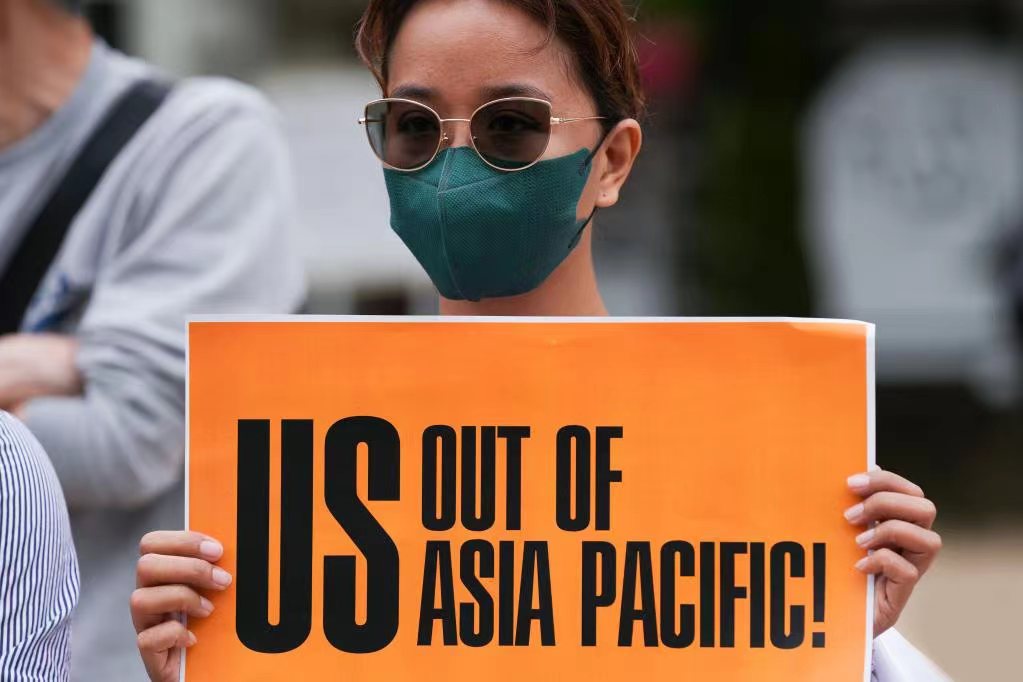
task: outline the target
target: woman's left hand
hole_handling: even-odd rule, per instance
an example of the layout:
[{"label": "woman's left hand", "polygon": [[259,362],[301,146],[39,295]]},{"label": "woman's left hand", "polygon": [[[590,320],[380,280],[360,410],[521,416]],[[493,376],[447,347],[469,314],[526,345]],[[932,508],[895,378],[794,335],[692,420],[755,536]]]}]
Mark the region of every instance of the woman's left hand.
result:
[{"label": "woman's left hand", "polygon": [[874,551],[855,565],[859,571],[877,576],[875,587],[874,631],[875,637],[894,625],[905,607],[916,584],[933,563],[942,545],[941,536],[931,529],[936,516],[936,507],[924,494],[920,487],[894,473],[882,470],[852,475],[848,480],[849,489],[865,499],[845,512],[846,519],[853,524],[867,527],[855,540],[862,548]]}]

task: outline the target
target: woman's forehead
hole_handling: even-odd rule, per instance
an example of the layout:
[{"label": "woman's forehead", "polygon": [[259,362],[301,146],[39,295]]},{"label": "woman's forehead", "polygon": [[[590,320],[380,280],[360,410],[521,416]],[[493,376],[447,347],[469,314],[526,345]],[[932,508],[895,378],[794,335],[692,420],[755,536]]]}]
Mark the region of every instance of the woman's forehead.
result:
[{"label": "woman's forehead", "polygon": [[565,102],[575,99],[578,89],[566,50],[559,40],[550,40],[545,28],[511,4],[494,0],[427,0],[416,5],[406,18],[393,43],[388,60],[388,96],[405,97],[438,103],[445,101],[463,104],[469,101],[481,102],[511,96],[525,96]]}]

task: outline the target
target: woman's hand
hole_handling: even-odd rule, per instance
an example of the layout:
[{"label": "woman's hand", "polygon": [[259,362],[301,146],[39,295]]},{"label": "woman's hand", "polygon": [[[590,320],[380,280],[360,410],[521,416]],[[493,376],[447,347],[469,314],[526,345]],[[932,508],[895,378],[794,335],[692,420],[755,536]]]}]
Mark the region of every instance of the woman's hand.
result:
[{"label": "woman's hand", "polygon": [[140,558],[137,565],[137,587],[130,600],[132,618],[137,634],[137,644],[150,679],[154,682],[177,682],[179,678],[180,650],[195,645],[196,638],[181,621],[181,613],[197,619],[210,615],[215,607],[199,592],[205,590],[222,591],[232,583],[232,575],[212,564],[224,554],[220,543],[202,534],[186,531],[155,531],[144,536],[140,544]]},{"label": "woman's hand", "polygon": [[874,633],[875,637],[894,625],[906,605],[915,586],[934,561],[942,545],[941,537],[931,529],[936,516],[936,507],[924,494],[920,487],[893,473],[881,470],[853,475],[848,480],[849,488],[865,500],[845,511],[845,517],[851,523],[868,528],[856,538],[857,544],[873,553],[857,562],[856,568],[864,573],[878,575],[875,586]]}]

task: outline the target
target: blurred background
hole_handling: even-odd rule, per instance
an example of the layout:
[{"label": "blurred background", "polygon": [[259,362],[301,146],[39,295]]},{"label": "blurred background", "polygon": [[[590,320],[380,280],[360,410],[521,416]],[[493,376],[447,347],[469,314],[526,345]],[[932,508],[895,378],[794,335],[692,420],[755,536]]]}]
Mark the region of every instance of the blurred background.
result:
[{"label": "blurred background", "polygon": [[[647,0],[634,8],[651,108],[645,149],[620,207],[601,215],[596,236],[598,273],[611,312],[624,315],[771,315],[850,317],[878,323],[878,463],[916,480],[938,504],[946,548],[899,627],[957,680],[1017,680],[1023,604],[1023,133],[1023,0]],[[419,267],[388,228],[386,191],[356,118],[378,89],[351,49],[353,26],[365,3],[352,0],[91,0],[86,9],[97,30],[115,47],[150,60],[177,75],[227,74],[259,86],[279,106],[292,148],[302,210],[301,235],[312,285],[311,313],[433,314],[436,298]]]}]

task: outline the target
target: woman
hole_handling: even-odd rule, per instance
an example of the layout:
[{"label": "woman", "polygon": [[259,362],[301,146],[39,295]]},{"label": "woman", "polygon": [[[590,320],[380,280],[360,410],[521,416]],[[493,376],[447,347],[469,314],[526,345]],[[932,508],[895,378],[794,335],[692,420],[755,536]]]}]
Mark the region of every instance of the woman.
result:
[{"label": "woman", "polygon": [[[376,75],[387,98],[370,104],[363,119],[373,149],[384,164],[394,229],[421,263],[441,293],[440,310],[443,315],[607,315],[597,285],[591,255],[592,218],[597,211],[615,205],[641,147],[643,102],[628,18],[619,0],[417,0],[371,0],[357,40],[361,55]],[[181,611],[202,619],[213,609],[201,592],[225,589],[232,577],[215,565],[223,550],[218,542],[195,532],[153,532],[143,539],[132,608],[141,653],[153,681],[177,680],[179,648],[195,645],[196,639],[174,616]],[[917,486],[892,473],[879,470],[853,475],[847,483],[864,501],[845,512],[849,522],[865,528],[856,542],[874,552],[857,563],[858,570],[878,576],[874,628],[879,636],[894,625],[920,576],[928,569],[940,547],[940,537],[930,529],[936,509]]]}]

